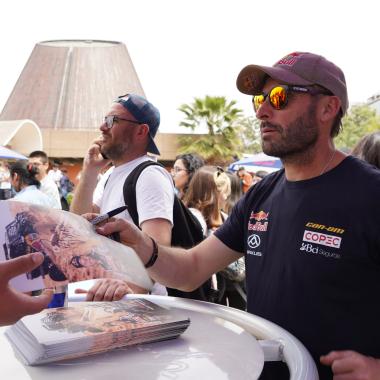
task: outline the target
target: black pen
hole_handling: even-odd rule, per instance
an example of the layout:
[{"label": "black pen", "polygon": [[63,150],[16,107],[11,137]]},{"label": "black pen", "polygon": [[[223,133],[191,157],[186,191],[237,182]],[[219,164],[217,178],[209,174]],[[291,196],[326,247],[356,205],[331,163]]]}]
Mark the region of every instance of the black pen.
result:
[{"label": "black pen", "polygon": [[91,224],[93,225],[97,225],[102,222],[124,211],[127,209],[127,206],[123,206],[118,208],[117,208],[104,214],[99,215],[92,220],[91,219]]}]

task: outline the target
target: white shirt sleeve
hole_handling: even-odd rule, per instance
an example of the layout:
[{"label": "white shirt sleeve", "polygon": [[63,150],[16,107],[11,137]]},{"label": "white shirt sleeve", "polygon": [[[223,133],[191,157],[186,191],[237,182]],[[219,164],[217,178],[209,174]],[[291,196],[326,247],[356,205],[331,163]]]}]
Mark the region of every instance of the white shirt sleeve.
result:
[{"label": "white shirt sleeve", "polygon": [[93,204],[97,205],[99,208],[101,205],[101,203],[104,191],[105,186],[108,179],[114,168],[113,166],[107,170],[100,178],[97,184],[93,194]]},{"label": "white shirt sleeve", "polygon": [[169,221],[173,224],[174,185],[170,174],[163,168],[156,166],[149,166],[139,176],[136,186],[136,199],[140,225],[147,220],[159,218],[165,219]]}]

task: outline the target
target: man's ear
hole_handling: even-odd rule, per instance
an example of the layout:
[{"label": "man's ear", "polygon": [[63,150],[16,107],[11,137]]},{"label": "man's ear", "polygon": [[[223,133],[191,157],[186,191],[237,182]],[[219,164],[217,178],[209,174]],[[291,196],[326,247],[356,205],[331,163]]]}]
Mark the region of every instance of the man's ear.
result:
[{"label": "man's ear", "polygon": [[148,134],[149,136],[149,126],[146,124],[140,124],[137,132],[137,136],[145,138]]},{"label": "man's ear", "polygon": [[321,101],[321,109],[320,120],[325,123],[335,119],[336,116],[339,112],[341,107],[341,103],[339,98],[336,96],[325,96]]}]

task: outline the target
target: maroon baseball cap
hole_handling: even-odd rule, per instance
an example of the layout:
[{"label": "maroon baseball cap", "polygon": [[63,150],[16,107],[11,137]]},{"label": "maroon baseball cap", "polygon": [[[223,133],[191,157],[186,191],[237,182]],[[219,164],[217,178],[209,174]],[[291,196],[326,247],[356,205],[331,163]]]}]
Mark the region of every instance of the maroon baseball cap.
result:
[{"label": "maroon baseball cap", "polygon": [[318,85],[323,87],[339,98],[341,102],[341,108],[344,115],[347,110],[349,103],[345,78],[344,74],[340,68],[322,56],[306,52],[295,52],[285,56],[277,62],[271,67],[256,65],[249,65],[243,68],[239,74],[237,80],[237,88],[243,93],[252,95],[256,95],[261,93],[267,77],[271,78],[285,84],[304,86],[313,85]]}]

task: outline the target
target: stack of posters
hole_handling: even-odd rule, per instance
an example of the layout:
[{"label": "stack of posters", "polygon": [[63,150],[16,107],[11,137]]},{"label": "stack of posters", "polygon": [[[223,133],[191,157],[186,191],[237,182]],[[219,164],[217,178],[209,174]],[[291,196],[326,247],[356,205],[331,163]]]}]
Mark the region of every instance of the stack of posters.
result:
[{"label": "stack of posters", "polygon": [[98,278],[118,278],[135,284],[148,290],[152,289],[152,283],[141,261],[133,249],[96,233],[93,225],[82,217],[69,212],[21,202],[8,200],[0,202],[0,261],[9,260],[33,252],[42,252],[45,258],[41,266],[25,274],[18,276],[11,280],[11,286],[21,291],[29,291],[62,286],[72,282]]},{"label": "stack of posters", "polygon": [[73,303],[72,306],[45,310],[38,314],[24,317],[15,324],[7,329],[5,333],[15,350],[17,355],[24,364],[34,365],[86,356],[119,348],[144,343],[166,340],[176,338],[186,330],[190,323],[189,319],[176,309],[162,307],[145,299],[132,299],[128,300],[109,302]]}]

